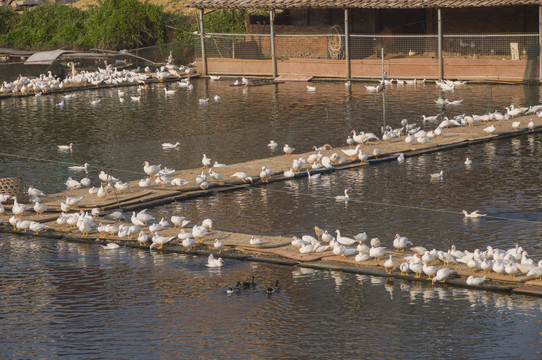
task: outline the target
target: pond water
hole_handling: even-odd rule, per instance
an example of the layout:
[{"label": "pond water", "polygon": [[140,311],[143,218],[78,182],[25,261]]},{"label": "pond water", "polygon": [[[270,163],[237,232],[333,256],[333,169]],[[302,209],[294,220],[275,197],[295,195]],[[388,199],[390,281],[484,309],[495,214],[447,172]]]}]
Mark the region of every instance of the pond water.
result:
[{"label": "pond water", "polygon": [[[229,260],[221,270],[208,270],[201,258],[131,249],[105,250],[97,245],[78,244],[0,234],[0,291],[3,358],[173,358],[370,358],[512,358],[531,359],[541,358],[541,299],[381,279],[373,277]],[[524,106],[541,103],[539,86],[500,85],[466,85],[444,94],[433,84],[388,87],[385,95],[368,93],[363,83],[315,82],[316,92],[307,92],[305,82],[243,88],[230,86],[233,80],[210,81],[196,80],[192,92],[169,83],[175,94],[166,96],[163,83],[142,90],[140,103],[129,99],[138,94],[136,87],[123,88],[125,103],[120,103],[117,89],[86,90],[59,107],[62,95],[0,100],[0,177],[17,176],[47,192],[63,191],[67,176],[83,177],[68,170],[68,165],[91,163],[90,178],[96,182],[99,170],[107,170],[124,180],[141,179],[143,160],[177,169],[199,167],[203,153],[222,163],[230,164],[274,155],[266,145],[270,139],[293,146],[299,153],[325,143],[342,147],[350,130],[379,132],[384,123],[397,128],[404,117],[423,126],[420,115],[481,114],[511,105]],[[310,183],[305,179],[284,182],[177,203],[150,210],[155,216],[180,214],[196,223],[210,216],[218,229],[247,233],[288,236],[312,233],[315,225],[331,231],[337,229],[349,236],[364,231],[390,247],[395,232],[409,237],[414,244],[443,250],[454,244],[459,248],[472,250],[490,245],[508,249],[517,241],[537,260],[542,258],[542,200],[540,186],[542,135],[532,134],[411,158],[402,164],[392,162],[324,175],[319,182]],[[230,295],[225,292],[227,288],[254,275],[258,286]],[[477,221],[465,221],[459,211],[477,209],[488,215]],[[439,108],[434,101],[441,96],[451,100],[465,99],[460,106]],[[333,198],[349,186],[351,199],[347,204],[336,203]],[[181,142],[180,150],[163,151],[161,142]],[[268,295],[264,288],[278,279],[281,291]],[[56,144],[75,143],[73,152],[58,152]],[[429,173],[444,171],[443,181],[430,181]],[[201,106],[198,99],[209,97],[209,105]],[[474,161],[469,167],[462,164],[467,156]],[[94,107],[88,102],[100,98],[100,103]]]}]

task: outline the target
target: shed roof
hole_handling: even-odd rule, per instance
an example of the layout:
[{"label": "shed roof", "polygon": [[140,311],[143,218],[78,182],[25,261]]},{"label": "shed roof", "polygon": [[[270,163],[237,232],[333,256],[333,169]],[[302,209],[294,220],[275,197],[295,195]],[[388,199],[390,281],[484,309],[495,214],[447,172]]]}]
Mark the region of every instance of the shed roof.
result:
[{"label": "shed roof", "polygon": [[184,6],[194,8],[223,9],[282,9],[331,8],[343,9],[348,8],[371,8],[376,9],[380,8],[395,9],[436,8],[458,8],[481,7],[513,6],[524,5],[535,5],[542,6],[542,0],[195,0],[184,5]]}]

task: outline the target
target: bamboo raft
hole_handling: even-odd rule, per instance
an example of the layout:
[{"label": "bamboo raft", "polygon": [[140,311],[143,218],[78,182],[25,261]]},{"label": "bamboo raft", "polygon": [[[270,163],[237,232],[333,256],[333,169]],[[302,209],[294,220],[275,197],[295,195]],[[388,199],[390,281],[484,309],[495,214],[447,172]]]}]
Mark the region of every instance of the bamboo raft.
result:
[{"label": "bamboo raft", "polygon": [[[120,238],[115,233],[102,238],[95,229],[86,237],[76,229],[57,225],[56,220],[61,211],[60,203],[68,196],[84,198],[73,210],[78,211],[89,211],[96,207],[105,213],[122,209],[123,213],[127,213],[203,196],[210,196],[221,191],[240,191],[252,186],[264,186],[272,182],[289,180],[309,176],[305,168],[291,177],[284,176],[284,172],[291,168],[292,158],[307,157],[314,152],[253,160],[249,162],[230,165],[218,169],[224,180],[209,181],[209,187],[204,189],[197,186],[152,185],[144,188],[139,187],[136,181],[131,182],[128,190],[121,193],[110,193],[105,200],[99,200],[96,195],[90,195],[87,189],[70,190],[46,196],[41,202],[48,208],[44,214],[38,215],[30,209],[20,218],[46,224],[50,228],[38,234],[14,230],[6,220],[1,223],[0,232],[29,236],[41,236],[69,241],[102,244],[114,242],[127,247],[148,249],[149,245],[143,245],[133,238]],[[226,247],[218,256],[231,259],[266,262],[285,265],[327,270],[334,270],[394,278],[410,281],[432,281],[425,278],[417,278],[412,274],[400,274],[398,266],[406,255],[413,255],[412,251],[401,253],[388,251],[382,259],[357,262],[352,258],[335,256],[330,250],[320,253],[301,254],[298,249],[290,244],[291,236],[259,236],[263,241],[263,245],[249,246],[250,235],[213,229],[194,247],[187,251],[176,238],[165,246],[160,251],[206,256],[211,253],[217,254],[213,246],[213,239],[219,239]],[[366,143],[362,147],[364,153],[372,153],[375,148],[381,149],[379,157],[371,156],[364,163],[357,159],[350,159],[340,164],[335,164],[330,168],[311,170],[310,174],[331,172],[376,164],[387,161],[395,161],[400,154],[409,157],[495,140],[528,135],[542,131],[542,118],[524,116],[492,123],[496,128],[495,134],[489,135],[483,130],[487,125],[479,124],[472,127],[457,127],[445,129],[442,135],[425,144],[406,144],[403,137],[395,138],[388,142],[383,141]],[[524,276],[510,277],[493,273],[485,275],[487,279],[483,285],[477,286],[467,285],[464,279],[473,273],[463,264],[445,265],[453,271],[446,283],[451,285],[535,296],[542,296],[542,281]],[[170,178],[179,177],[192,181],[202,172],[201,168],[176,171]],[[229,175],[241,170],[253,178],[252,182],[236,180]],[[383,264],[390,254],[396,267],[391,273],[383,272]],[[259,176],[262,166],[272,169],[274,174],[270,179],[264,181]],[[162,236],[175,236],[180,232],[176,227],[159,231]],[[106,216],[95,220],[103,224],[116,222]],[[520,130],[512,130],[511,121],[521,121]],[[342,149],[321,150],[326,157]],[[530,130],[525,127],[531,118],[535,122],[535,128]],[[4,205],[6,209],[5,215],[10,214],[11,205]],[[149,228],[141,228],[147,232]]]}]

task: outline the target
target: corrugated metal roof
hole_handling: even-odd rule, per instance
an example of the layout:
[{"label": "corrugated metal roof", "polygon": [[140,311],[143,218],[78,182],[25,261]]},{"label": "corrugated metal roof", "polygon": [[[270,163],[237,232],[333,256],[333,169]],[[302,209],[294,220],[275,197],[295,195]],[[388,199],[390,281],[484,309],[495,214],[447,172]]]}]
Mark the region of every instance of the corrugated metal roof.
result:
[{"label": "corrugated metal roof", "polygon": [[348,8],[378,8],[399,9],[422,8],[457,8],[480,7],[512,6],[525,5],[535,5],[542,6],[542,0],[438,0],[196,0],[186,4],[183,6],[194,8],[223,9],[270,9],[337,8],[341,9]]},{"label": "corrugated metal roof", "polygon": [[76,51],[62,50],[53,50],[51,51],[37,52],[32,55],[25,61],[24,65],[50,65],[60,56],[65,53],[70,53]]}]

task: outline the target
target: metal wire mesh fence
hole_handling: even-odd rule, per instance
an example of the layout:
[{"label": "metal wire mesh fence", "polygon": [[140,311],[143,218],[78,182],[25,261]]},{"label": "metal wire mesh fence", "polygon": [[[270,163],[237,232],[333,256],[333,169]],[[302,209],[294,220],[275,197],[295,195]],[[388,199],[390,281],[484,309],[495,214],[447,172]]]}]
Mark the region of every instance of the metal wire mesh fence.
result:
[{"label": "metal wire mesh fence", "polygon": [[484,34],[482,35],[448,35],[443,37],[443,57],[450,58],[477,58],[515,60],[523,60],[535,58],[539,53],[538,34]]},{"label": "metal wire mesh fence", "polygon": [[[270,59],[271,57],[270,35],[254,34],[206,34],[205,43],[207,57],[224,58],[251,59]],[[201,49],[198,43],[198,53],[201,57]]]},{"label": "metal wire mesh fence", "polygon": [[352,35],[350,38],[350,53],[351,59],[363,59],[380,58],[381,49],[384,49],[385,59],[408,57],[437,57],[438,36],[432,35]]},{"label": "metal wire mesh fence", "polygon": [[141,58],[143,65],[145,60],[149,60],[156,63],[162,63],[166,62],[170,52],[175,60],[175,64],[185,64],[193,61],[195,54],[195,45],[199,43],[200,39],[197,37],[188,39],[143,48],[133,49],[129,52]]},{"label": "metal wire mesh fence", "polygon": [[[489,58],[515,60],[526,59],[538,56],[538,34],[479,34],[475,35],[444,35],[442,44],[443,58]],[[438,35],[400,35],[354,34],[349,37],[350,59],[355,60],[380,58],[381,48],[384,48],[385,59],[421,57],[422,58],[436,58],[438,54]],[[275,39],[275,53],[277,59],[284,60],[296,58],[309,59],[329,59],[340,60],[345,58],[345,35],[338,33],[333,34],[304,35],[288,34],[276,34]],[[206,34],[205,44],[207,56],[211,58],[271,59],[271,36],[267,34]],[[195,42],[195,56],[201,56],[201,47],[199,42]]]}]

